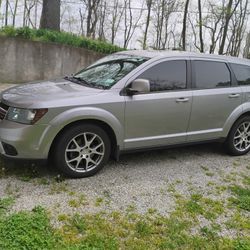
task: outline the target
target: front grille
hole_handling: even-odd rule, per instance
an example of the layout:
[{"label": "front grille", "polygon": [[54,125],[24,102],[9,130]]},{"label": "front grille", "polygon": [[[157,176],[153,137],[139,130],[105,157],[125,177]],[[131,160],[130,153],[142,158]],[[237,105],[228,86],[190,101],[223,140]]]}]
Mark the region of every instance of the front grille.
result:
[{"label": "front grille", "polygon": [[10,107],[3,103],[0,103],[0,120],[3,120],[5,117],[9,108]]}]

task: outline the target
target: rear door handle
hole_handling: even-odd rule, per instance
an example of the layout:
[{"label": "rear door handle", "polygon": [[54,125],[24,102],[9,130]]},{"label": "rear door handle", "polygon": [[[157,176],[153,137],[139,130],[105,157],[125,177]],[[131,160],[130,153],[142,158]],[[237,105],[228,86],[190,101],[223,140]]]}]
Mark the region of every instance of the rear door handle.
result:
[{"label": "rear door handle", "polygon": [[240,94],[236,93],[232,93],[234,94],[231,94],[230,93],[229,98],[236,98],[240,97]]},{"label": "rear door handle", "polygon": [[185,98],[184,97],[176,99],[176,102],[179,103],[188,102],[189,100],[189,98]]}]

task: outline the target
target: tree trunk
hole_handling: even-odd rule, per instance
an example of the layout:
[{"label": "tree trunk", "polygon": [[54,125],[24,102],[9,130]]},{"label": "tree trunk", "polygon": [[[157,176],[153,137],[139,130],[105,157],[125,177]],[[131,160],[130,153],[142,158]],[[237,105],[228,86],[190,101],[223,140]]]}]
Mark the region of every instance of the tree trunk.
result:
[{"label": "tree trunk", "polygon": [[152,0],[148,0],[146,1],[147,5],[147,11],[148,11],[147,15],[146,26],[144,35],[143,44],[143,49],[146,49],[147,45],[147,38],[148,30],[150,22],[151,9],[152,5]]},{"label": "tree trunk", "polygon": [[246,41],[246,44],[244,50],[243,57],[246,58],[250,59],[250,33],[248,33]]},{"label": "tree trunk", "polygon": [[40,24],[40,28],[43,29],[48,29],[60,31],[60,0],[43,0],[43,5],[41,19]]},{"label": "tree trunk", "polygon": [[8,11],[9,5],[9,0],[6,0],[5,13],[5,26],[8,26],[8,13],[9,9]]},{"label": "tree trunk", "polygon": [[37,24],[38,10],[38,1],[36,0],[35,7],[35,27],[37,30]]},{"label": "tree trunk", "polygon": [[18,0],[16,0],[15,3],[13,15],[13,21],[12,24],[14,28],[15,26],[15,25],[17,10]]},{"label": "tree trunk", "polygon": [[228,28],[230,19],[232,14],[231,11],[232,13],[232,8],[233,0],[229,0],[229,2],[226,9],[226,14],[225,23],[224,27],[223,32],[221,43],[219,50],[219,54],[223,54],[224,50],[225,43],[227,35]]},{"label": "tree trunk", "polygon": [[202,24],[203,26],[202,17],[202,13],[201,4],[201,0],[198,0],[198,4],[199,16],[199,30],[200,46],[200,52],[204,52],[204,44],[202,30]]},{"label": "tree trunk", "polygon": [[188,10],[189,0],[186,0],[184,14],[183,21],[182,36],[182,42],[181,47],[184,52],[186,49],[186,30],[187,16]]}]

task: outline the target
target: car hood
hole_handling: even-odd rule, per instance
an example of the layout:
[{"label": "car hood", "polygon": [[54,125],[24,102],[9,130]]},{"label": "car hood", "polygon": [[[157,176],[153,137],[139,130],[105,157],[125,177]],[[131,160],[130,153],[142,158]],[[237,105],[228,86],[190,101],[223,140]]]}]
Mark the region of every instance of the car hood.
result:
[{"label": "car hood", "polygon": [[38,103],[50,102],[51,100],[56,101],[64,100],[65,103],[67,101],[64,99],[69,99],[96,95],[103,92],[105,90],[83,86],[76,83],[70,82],[66,80],[54,80],[52,81],[46,81],[33,83],[23,84],[6,90],[1,93],[0,99],[6,104],[10,106],[21,107],[26,108]]}]

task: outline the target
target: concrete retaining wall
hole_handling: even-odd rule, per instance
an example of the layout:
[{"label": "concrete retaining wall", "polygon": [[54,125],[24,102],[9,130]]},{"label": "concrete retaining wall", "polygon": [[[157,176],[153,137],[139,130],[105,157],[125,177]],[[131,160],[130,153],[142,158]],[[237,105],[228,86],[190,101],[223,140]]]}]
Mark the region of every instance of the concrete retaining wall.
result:
[{"label": "concrete retaining wall", "polygon": [[18,38],[0,37],[0,82],[7,83],[19,83],[38,80],[51,79],[74,73],[87,66],[98,59],[104,56],[104,55],[84,49],[50,43],[36,42]]}]

